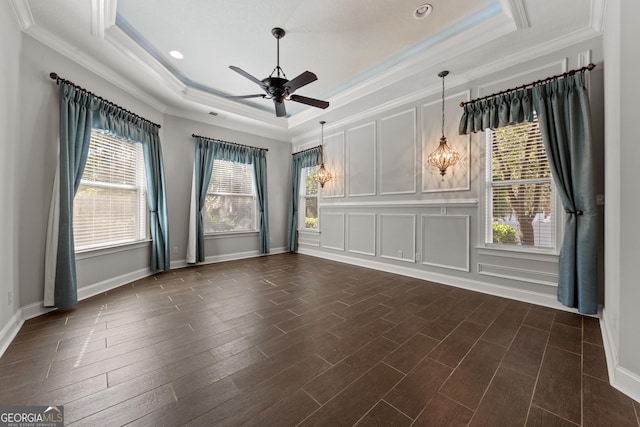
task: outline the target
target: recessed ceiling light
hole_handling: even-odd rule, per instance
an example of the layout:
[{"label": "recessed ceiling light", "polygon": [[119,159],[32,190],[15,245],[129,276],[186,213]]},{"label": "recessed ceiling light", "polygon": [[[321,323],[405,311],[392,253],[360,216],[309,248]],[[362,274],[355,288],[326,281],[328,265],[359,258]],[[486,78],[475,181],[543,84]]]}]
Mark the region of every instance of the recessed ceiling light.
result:
[{"label": "recessed ceiling light", "polygon": [[173,50],[168,53],[173,57],[177,59],[183,59],[184,55],[180,52],[176,50]]},{"label": "recessed ceiling light", "polygon": [[422,19],[426,17],[432,12],[433,8],[434,7],[430,4],[426,3],[419,6],[414,10],[413,15],[415,19]]},{"label": "recessed ceiling light", "polygon": [[211,111],[207,114],[214,116],[217,116],[218,114],[217,112]]}]

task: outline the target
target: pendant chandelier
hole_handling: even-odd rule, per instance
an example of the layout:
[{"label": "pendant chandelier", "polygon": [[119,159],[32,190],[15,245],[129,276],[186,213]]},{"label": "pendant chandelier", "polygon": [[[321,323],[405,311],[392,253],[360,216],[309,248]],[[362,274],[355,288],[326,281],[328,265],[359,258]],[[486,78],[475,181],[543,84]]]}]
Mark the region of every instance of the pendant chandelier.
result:
[{"label": "pendant chandelier", "polygon": [[456,164],[460,159],[460,154],[448,146],[446,138],[444,134],[445,112],[445,98],[444,94],[445,92],[444,79],[449,73],[449,71],[442,71],[437,76],[442,78],[442,125],[441,127],[442,135],[437,149],[429,155],[427,160],[429,165],[433,166],[438,168],[443,179],[446,172],[447,168]]},{"label": "pendant chandelier", "polygon": [[333,177],[331,173],[325,168],[323,155],[324,147],[324,143],[323,130],[325,121],[320,121],[321,127],[321,165],[316,174],[314,178],[320,185],[322,189],[326,182],[330,181]]}]

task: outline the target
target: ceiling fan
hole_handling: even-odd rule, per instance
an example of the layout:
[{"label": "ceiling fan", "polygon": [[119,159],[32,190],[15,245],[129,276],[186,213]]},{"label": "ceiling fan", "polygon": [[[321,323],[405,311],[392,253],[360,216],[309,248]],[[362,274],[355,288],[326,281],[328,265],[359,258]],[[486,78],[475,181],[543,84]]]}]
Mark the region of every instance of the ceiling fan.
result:
[{"label": "ceiling fan", "polygon": [[284,100],[289,100],[319,108],[326,109],[330,102],[293,94],[298,89],[318,79],[314,73],[307,70],[289,81],[279,64],[279,40],[285,35],[285,31],[281,28],[276,27],[271,30],[272,35],[277,39],[277,65],[269,76],[261,80],[255,77],[238,67],[234,66],[228,67],[257,84],[267,93],[263,94],[258,94],[234,96],[229,96],[230,99],[238,99],[255,98],[259,97],[267,99],[273,99],[277,118],[286,116],[286,109],[284,104]]}]

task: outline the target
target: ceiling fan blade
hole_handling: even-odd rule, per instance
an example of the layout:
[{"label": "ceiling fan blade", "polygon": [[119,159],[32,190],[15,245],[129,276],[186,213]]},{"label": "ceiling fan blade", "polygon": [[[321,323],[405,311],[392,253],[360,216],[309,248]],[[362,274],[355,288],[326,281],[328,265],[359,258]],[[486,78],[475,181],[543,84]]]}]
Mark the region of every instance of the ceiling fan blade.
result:
[{"label": "ceiling fan blade", "polygon": [[238,67],[234,66],[229,66],[229,68],[235,71],[243,76],[248,79],[254,82],[260,86],[264,88],[264,83],[260,80],[245,71]]},{"label": "ceiling fan blade", "polygon": [[284,84],[284,87],[288,89],[288,93],[291,94],[297,89],[310,83],[317,80],[317,76],[313,73],[309,71],[306,71]]},{"label": "ceiling fan blade", "polygon": [[261,97],[259,98],[264,98],[267,96],[264,94],[253,94],[251,95],[230,96],[226,96],[227,99],[239,99],[256,98]]},{"label": "ceiling fan blade", "polygon": [[286,109],[283,101],[278,101],[274,98],[274,103],[277,117],[282,117],[286,116]]},{"label": "ceiling fan blade", "polygon": [[324,109],[325,109],[329,106],[329,102],[312,98],[307,97],[298,95],[291,95],[289,98],[290,100],[308,105],[319,108]]}]

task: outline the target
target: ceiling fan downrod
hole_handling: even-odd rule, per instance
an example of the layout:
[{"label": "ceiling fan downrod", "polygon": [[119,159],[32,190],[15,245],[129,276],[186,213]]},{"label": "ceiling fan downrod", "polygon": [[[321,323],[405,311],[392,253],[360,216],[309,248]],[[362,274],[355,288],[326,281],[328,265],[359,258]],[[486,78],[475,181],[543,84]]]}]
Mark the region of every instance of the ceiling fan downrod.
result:
[{"label": "ceiling fan downrod", "polygon": [[277,71],[277,77],[282,77],[286,79],[286,76],[284,72],[281,68],[279,64],[280,51],[279,47],[279,43],[280,39],[284,37],[286,33],[284,29],[276,27],[271,30],[272,35],[276,38],[277,42],[277,64],[270,76],[271,78]]}]

